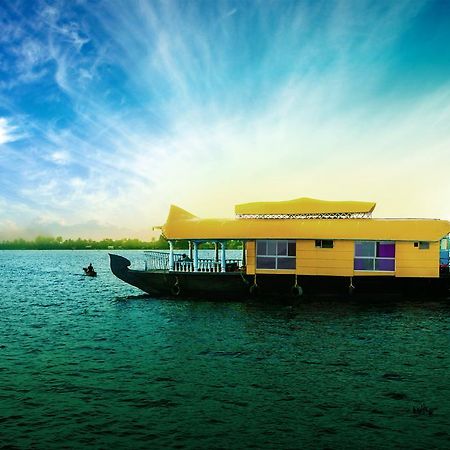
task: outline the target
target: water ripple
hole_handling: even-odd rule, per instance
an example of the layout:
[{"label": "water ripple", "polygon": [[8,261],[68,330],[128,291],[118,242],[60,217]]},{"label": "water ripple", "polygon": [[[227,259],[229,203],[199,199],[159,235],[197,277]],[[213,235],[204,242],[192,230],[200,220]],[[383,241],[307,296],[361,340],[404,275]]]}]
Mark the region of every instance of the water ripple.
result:
[{"label": "water ripple", "polygon": [[[109,271],[107,253],[99,251],[23,252],[0,252],[0,291],[2,300],[0,320],[0,448],[225,448],[386,448],[450,448],[450,406],[450,301],[380,301],[375,304],[318,299],[292,306],[162,300],[153,298],[115,279]],[[91,260],[99,273],[97,279],[83,277],[80,271]],[[133,259],[139,252],[122,252]]]}]

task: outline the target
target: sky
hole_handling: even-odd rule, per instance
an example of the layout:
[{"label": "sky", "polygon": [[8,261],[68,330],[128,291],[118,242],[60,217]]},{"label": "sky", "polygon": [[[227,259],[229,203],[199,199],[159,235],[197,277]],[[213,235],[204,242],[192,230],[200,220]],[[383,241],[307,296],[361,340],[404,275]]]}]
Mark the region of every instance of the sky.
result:
[{"label": "sky", "polygon": [[450,0],[369,1],[257,0],[224,1],[206,0],[102,0],[30,1],[1,0],[0,9],[0,240],[41,234],[67,237],[134,237],[150,239],[153,226],[164,224],[171,203],[202,217],[233,217],[235,204],[256,201],[275,201],[306,197],[328,200],[377,201],[374,217],[425,217],[450,219]]}]

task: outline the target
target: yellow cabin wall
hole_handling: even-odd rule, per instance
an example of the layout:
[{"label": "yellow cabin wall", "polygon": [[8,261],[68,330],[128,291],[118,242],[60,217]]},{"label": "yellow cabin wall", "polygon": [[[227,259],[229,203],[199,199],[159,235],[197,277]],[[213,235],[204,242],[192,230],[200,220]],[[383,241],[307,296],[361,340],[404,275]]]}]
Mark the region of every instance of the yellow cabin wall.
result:
[{"label": "yellow cabin wall", "polygon": [[247,241],[245,245],[246,245],[246,273],[249,274],[255,274],[256,258],[256,241]]},{"label": "yellow cabin wall", "polygon": [[264,274],[287,274],[316,275],[339,276],[353,276],[353,263],[354,245],[353,241],[334,241],[334,249],[324,249],[315,247],[315,240],[296,240],[296,270],[278,270],[256,269],[256,241],[247,241],[246,248],[247,274],[253,274],[257,273]]},{"label": "yellow cabin wall", "polygon": [[297,240],[296,262],[297,274],[308,275],[341,276],[353,276],[354,241],[334,240],[334,248],[328,249],[315,247],[315,240]]},{"label": "yellow cabin wall", "polygon": [[429,249],[419,249],[418,247],[414,247],[414,242],[396,242],[396,277],[439,277],[439,258],[440,242],[429,242]]},{"label": "yellow cabin wall", "polygon": [[425,250],[414,247],[414,242],[396,242],[396,272],[354,271],[354,240],[334,240],[334,248],[328,249],[315,247],[315,240],[296,240],[296,270],[256,270],[256,241],[246,241],[247,274],[253,274],[257,273],[266,274],[274,273],[281,274],[289,274],[296,273],[300,275],[341,276],[385,276],[408,277],[439,277],[439,242],[430,242],[430,248]]}]

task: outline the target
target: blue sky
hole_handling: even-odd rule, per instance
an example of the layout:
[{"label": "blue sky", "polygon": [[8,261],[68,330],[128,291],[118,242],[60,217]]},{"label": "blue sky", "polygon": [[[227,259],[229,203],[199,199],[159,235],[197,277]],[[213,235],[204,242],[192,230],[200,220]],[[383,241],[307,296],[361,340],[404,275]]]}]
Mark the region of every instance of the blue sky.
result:
[{"label": "blue sky", "polygon": [[233,216],[233,204],[252,201],[289,199],[304,196],[334,200],[368,200],[377,202],[376,216],[450,218],[450,124],[450,1],[249,1],[144,1],[130,0],[24,1],[4,0],[0,8],[0,238],[37,233],[100,237],[136,236],[148,239],[151,226],[163,223],[172,202],[202,216]]}]

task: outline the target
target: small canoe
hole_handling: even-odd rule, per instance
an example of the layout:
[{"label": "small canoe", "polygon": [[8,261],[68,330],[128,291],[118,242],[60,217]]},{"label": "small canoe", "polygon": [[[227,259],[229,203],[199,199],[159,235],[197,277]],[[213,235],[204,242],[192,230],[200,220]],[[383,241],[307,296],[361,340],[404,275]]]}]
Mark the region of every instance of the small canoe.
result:
[{"label": "small canoe", "polygon": [[86,276],[95,277],[97,276],[97,272],[94,270],[90,270],[87,268],[83,268],[84,271]]}]

